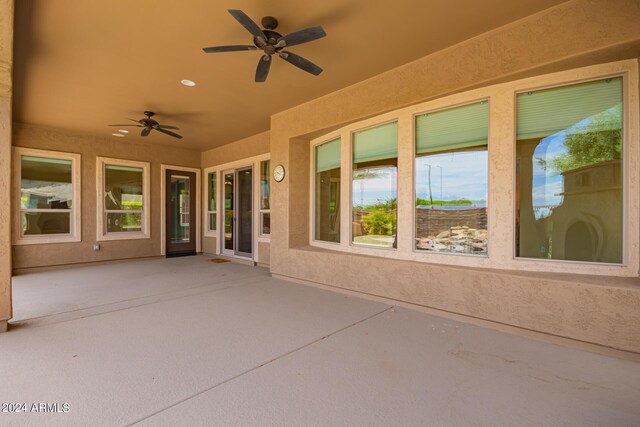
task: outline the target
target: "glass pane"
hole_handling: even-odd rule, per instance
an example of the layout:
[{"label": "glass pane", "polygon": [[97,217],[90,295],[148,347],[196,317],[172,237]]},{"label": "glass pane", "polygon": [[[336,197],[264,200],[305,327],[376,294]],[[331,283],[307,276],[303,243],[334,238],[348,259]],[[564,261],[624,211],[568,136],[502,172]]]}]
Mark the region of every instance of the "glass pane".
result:
[{"label": "glass pane", "polygon": [[488,131],[488,102],[483,102],[467,105],[416,117],[416,145],[415,178],[416,199],[415,222],[416,250],[423,251],[474,254],[486,255],[488,237],[487,220],[488,158],[487,151]]},{"label": "glass pane", "polygon": [[[216,191],[217,173],[208,173],[208,210],[214,212],[217,210],[216,203]],[[210,230],[215,230],[215,222],[214,225]]]},{"label": "glass pane", "polygon": [[131,232],[142,231],[142,213],[113,213],[107,212],[107,219],[106,230],[108,233],[117,232]]},{"label": "glass pane", "polygon": [[269,235],[270,233],[270,212],[265,212],[261,213],[261,226],[262,234],[265,235]]},{"label": "glass pane", "polygon": [[340,164],[340,139],[332,141],[318,146],[316,146],[316,166],[315,189],[315,239],[318,240],[332,242],[340,242],[340,175],[341,171]]},{"label": "glass pane", "polygon": [[234,174],[232,173],[224,174],[224,248],[230,250],[234,250],[234,240],[233,236],[234,230]]},{"label": "glass pane", "polygon": [[356,133],[353,140],[354,157],[352,181],[352,238],[354,243],[380,246],[385,247],[397,247],[396,237],[397,215],[397,122]]},{"label": "glass pane", "polygon": [[270,160],[260,162],[260,209],[266,210],[270,209]]},{"label": "glass pane", "polygon": [[253,187],[253,170],[251,168],[237,171],[237,184],[238,188],[237,195],[237,244],[236,253],[251,254],[253,241],[253,220],[252,216],[253,210],[253,202],[252,204],[253,195],[252,191]]},{"label": "glass pane", "polygon": [[21,225],[23,235],[39,235],[62,234],[70,234],[70,212],[21,212]]},{"label": "glass pane", "polygon": [[216,230],[217,218],[217,214],[215,213],[209,213],[209,229],[213,231]]},{"label": "glass pane", "polygon": [[21,209],[71,209],[73,200],[72,171],[72,161],[30,156],[21,156]]},{"label": "glass pane", "polygon": [[416,175],[416,249],[426,251],[458,253],[486,254],[488,234],[487,227],[487,190],[488,164],[487,149],[485,145],[469,151],[457,151],[417,157],[415,165]]},{"label": "glass pane", "polygon": [[105,210],[143,210],[143,168],[137,167],[129,167],[114,165],[105,165]]},{"label": "glass pane", "polygon": [[623,186],[622,147],[623,135],[622,78],[615,78],[556,88],[518,94],[517,99],[516,190],[516,249],[518,257],[597,262],[622,263],[623,202]]},{"label": "glass pane", "polygon": [[170,234],[170,240],[171,244],[190,243],[190,179],[187,177],[171,175],[171,197],[169,210],[171,217],[169,222],[171,227]]}]

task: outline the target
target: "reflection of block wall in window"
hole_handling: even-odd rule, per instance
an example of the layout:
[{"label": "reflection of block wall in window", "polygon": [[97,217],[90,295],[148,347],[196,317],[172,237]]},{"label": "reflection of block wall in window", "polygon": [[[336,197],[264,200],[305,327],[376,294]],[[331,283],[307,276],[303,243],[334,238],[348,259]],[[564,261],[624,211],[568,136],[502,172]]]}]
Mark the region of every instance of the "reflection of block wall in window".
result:
[{"label": "reflection of block wall in window", "polygon": [[425,251],[487,255],[488,235],[486,202],[488,187],[488,101],[481,101],[420,115],[415,118],[416,134],[415,185],[416,191],[415,225],[416,249]]}]

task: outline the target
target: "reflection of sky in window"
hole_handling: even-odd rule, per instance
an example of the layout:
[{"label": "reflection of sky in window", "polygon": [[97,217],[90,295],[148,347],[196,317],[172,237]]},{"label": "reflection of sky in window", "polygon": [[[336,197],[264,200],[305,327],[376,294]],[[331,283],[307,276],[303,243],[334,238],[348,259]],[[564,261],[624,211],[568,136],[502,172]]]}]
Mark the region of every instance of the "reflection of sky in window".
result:
[{"label": "reflection of sky in window", "polygon": [[[532,184],[533,188],[532,199],[536,219],[549,215],[551,208],[561,205],[563,201],[564,181],[563,176],[555,171],[552,165],[555,159],[559,156],[567,153],[567,149],[565,145],[567,134],[575,133],[602,114],[611,112],[616,113],[617,106],[614,106],[609,109],[586,118],[575,124],[563,130],[542,139],[535,150],[532,159],[533,171]],[[538,159],[545,160],[547,166],[546,170],[539,164]]]},{"label": "reflection of sky in window", "polygon": [[487,195],[488,167],[488,151],[471,151],[446,153],[424,156],[416,158],[416,195],[421,198],[429,199],[429,165],[431,165],[431,194],[434,200],[451,200],[466,199],[474,201],[486,200]]},{"label": "reflection of sky in window", "polygon": [[367,173],[376,174],[375,177],[353,180],[352,183],[352,199],[354,205],[358,205],[365,206],[388,201],[397,198],[397,174],[395,168],[373,168],[369,169],[361,169],[353,172],[355,177],[359,173]]},{"label": "reflection of sky in window", "polygon": [[[536,148],[532,159],[533,171],[532,184],[533,188],[532,203],[534,208],[538,208],[535,213],[537,219],[550,213],[549,208],[557,206],[561,204],[563,200],[562,194],[564,185],[563,176],[553,170],[552,163],[556,157],[563,154],[567,151],[564,144],[566,137],[566,130],[562,131],[542,139]],[[546,170],[540,165],[537,159],[545,159],[548,166]]]}]

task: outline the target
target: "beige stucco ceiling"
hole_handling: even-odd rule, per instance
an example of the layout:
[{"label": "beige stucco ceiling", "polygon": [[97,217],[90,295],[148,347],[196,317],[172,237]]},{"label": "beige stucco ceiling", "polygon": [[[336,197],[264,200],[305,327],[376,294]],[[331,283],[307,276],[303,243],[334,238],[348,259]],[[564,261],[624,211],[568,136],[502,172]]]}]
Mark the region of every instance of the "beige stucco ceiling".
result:
[{"label": "beige stucco ceiling", "polygon": [[[271,115],[378,74],[562,2],[558,0],[388,0],[326,0],[322,1],[292,0],[247,1],[179,0],[17,0],[15,26],[14,121],[71,130],[109,137],[113,130],[108,124],[126,122],[125,118],[141,118],[144,110],[155,111],[159,122],[179,126],[185,139],[179,140],[153,133],[145,140],[202,150],[215,147],[267,130]],[[274,62],[267,83],[254,83],[255,67],[260,56],[258,52],[203,54],[201,47],[234,44],[251,44],[251,35],[226,11],[231,8],[241,9],[257,22],[265,15],[275,16],[280,22],[278,32],[285,34],[311,25],[323,25],[328,37],[289,49],[321,66],[325,70],[320,76],[314,77],[279,59]],[[192,79],[198,86],[191,88],[180,84],[180,79]],[[144,140],[133,131],[126,138],[132,142]]]}]

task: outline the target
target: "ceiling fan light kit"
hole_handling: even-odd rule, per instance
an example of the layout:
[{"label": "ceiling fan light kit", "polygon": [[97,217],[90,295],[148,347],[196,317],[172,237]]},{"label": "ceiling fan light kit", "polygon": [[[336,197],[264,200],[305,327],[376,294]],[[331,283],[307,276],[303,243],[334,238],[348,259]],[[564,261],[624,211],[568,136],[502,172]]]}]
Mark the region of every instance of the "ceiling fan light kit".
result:
[{"label": "ceiling fan light kit", "polygon": [[288,34],[284,36],[274,30],[279,26],[277,19],[270,16],[263,17],[261,21],[264,31],[241,10],[229,9],[229,13],[253,36],[253,45],[235,45],[207,47],[203,48],[204,53],[214,53],[240,51],[262,50],[263,54],[258,62],[255,75],[255,82],[265,82],[268,75],[272,61],[272,56],[277,54],[280,58],[305,71],[316,76],[323,71],[320,67],[308,60],[292,52],[283,50],[284,48],[312,41],[326,36],[325,32],[321,26],[310,27]]}]

